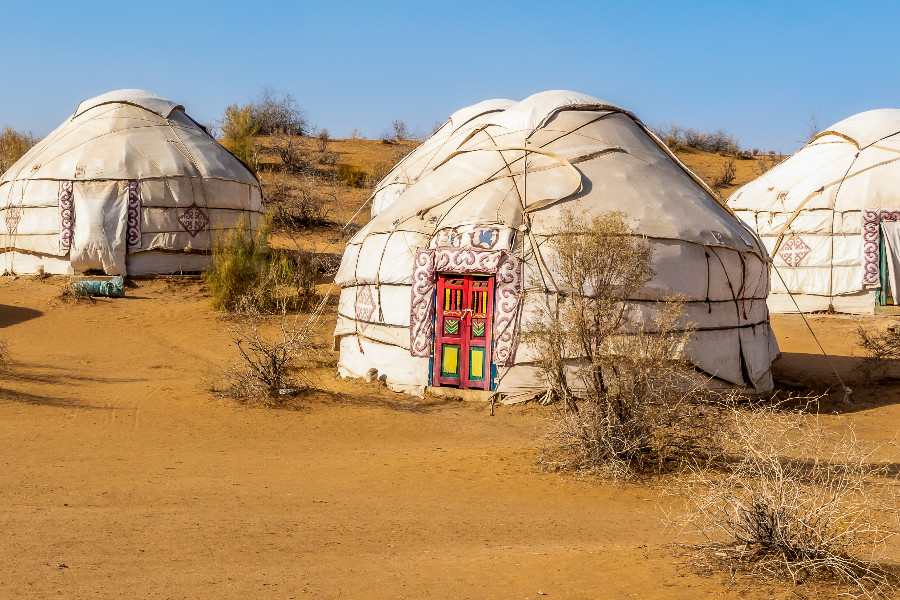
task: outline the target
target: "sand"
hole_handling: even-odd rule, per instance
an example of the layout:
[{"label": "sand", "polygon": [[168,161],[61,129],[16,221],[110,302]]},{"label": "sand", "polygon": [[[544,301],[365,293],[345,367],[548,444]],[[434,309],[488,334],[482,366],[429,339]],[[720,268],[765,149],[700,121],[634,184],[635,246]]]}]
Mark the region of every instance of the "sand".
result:
[{"label": "sand", "polygon": [[[318,383],[329,392],[300,397],[291,409],[249,408],[211,394],[210,384],[236,357],[221,316],[213,312],[199,282],[133,281],[126,298],[72,306],[59,301],[61,279],[0,278],[0,337],[8,341],[17,364],[0,381],[0,582],[0,598],[544,598],[796,598],[788,587],[745,579],[732,584],[726,576],[701,577],[673,550],[674,534],[664,529],[654,487],[587,483],[538,470],[538,440],[550,409],[533,406],[497,407],[493,418],[485,404],[416,399],[355,380],[339,380],[328,367],[317,371]],[[778,379],[792,385],[828,385],[833,382],[797,316],[775,316],[774,324],[785,355],[775,366]],[[854,385],[858,404],[828,419],[853,419],[869,437],[892,437],[900,416],[897,385]],[[859,320],[830,317],[812,319],[828,350],[835,353],[840,371],[852,378],[847,336]],[[323,329],[322,360],[334,360],[326,341],[334,320],[333,309]]]}]

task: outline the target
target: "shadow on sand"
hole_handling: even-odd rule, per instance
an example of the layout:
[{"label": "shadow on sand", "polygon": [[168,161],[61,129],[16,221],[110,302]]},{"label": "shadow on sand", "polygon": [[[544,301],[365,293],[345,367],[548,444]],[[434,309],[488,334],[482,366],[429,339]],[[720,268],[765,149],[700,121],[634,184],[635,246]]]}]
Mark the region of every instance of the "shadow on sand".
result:
[{"label": "shadow on sand", "polygon": [[0,328],[4,328],[36,318],[44,314],[37,310],[23,307],[0,304]]}]

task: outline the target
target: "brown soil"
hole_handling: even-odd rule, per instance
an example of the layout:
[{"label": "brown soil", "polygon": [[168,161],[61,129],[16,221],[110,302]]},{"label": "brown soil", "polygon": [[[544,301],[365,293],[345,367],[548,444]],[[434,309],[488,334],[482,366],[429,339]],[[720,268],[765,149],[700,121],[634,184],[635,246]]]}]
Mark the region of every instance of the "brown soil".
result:
[{"label": "brown soil", "polygon": [[[210,383],[237,357],[221,316],[212,312],[199,282],[131,281],[126,298],[79,305],[60,302],[61,279],[1,278],[0,283],[0,337],[8,341],[17,364],[0,381],[0,503],[0,598],[18,598],[532,598],[671,598],[794,598],[793,589],[744,578],[732,584],[726,576],[703,577],[690,569],[670,545],[675,537],[661,525],[657,489],[640,485],[621,487],[573,480],[538,471],[536,448],[549,407],[497,407],[492,418],[486,404],[415,398],[353,380],[340,380],[327,365],[312,373],[324,392],[302,396],[285,409],[249,408],[210,394]],[[775,316],[775,326],[785,355],[776,365],[778,379],[795,386],[836,384],[798,317]],[[855,421],[864,437],[890,438],[900,420],[900,385],[864,386],[854,382],[857,405],[833,404],[842,413],[825,419]],[[812,321],[843,375],[850,375],[849,334],[857,320],[820,316]],[[334,320],[333,306],[322,330],[320,361],[334,362],[328,339]]]}]

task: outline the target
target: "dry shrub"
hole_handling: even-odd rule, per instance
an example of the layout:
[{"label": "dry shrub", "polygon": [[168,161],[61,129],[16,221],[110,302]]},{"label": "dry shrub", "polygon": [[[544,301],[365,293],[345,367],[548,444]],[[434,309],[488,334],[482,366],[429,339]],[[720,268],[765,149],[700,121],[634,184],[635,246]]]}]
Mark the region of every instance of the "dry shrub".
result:
[{"label": "dry shrub", "polygon": [[324,128],[316,133],[315,138],[318,151],[323,153],[327,151],[328,147],[328,143],[330,140],[330,134],[327,128]]},{"label": "dry shrub", "polygon": [[628,478],[668,469],[686,460],[710,460],[716,452],[718,395],[708,391],[683,354],[692,329],[678,326],[683,314],[683,304],[676,300],[658,303],[653,316],[639,310],[629,299],[652,278],[652,249],[625,221],[624,213],[612,212],[587,219],[565,210],[546,242],[554,253],[548,268],[558,275],[557,282],[568,292],[555,303],[549,297],[529,323],[525,339],[549,386],[547,397],[560,400],[564,408],[551,423],[541,464],[548,469]]},{"label": "dry shrub", "polygon": [[367,180],[367,187],[376,188],[381,182],[394,168],[398,164],[417,147],[418,143],[409,141],[394,144],[387,159],[372,166],[373,170],[372,174]]},{"label": "dry shrub", "polygon": [[754,166],[754,170],[756,174],[761,176],[776,166],[781,163],[781,157],[771,150],[769,153],[760,155],[762,156],[756,160]]},{"label": "dry shrub", "polygon": [[722,166],[719,173],[713,183],[713,188],[723,188],[733,183],[736,177],[736,171],[734,159],[730,157]]},{"label": "dry shrub", "polygon": [[39,140],[30,132],[26,133],[18,132],[6,124],[0,132],[0,176],[4,173],[17,161],[29,151]]},{"label": "dry shrub", "polygon": [[299,249],[293,252],[271,249],[268,244],[270,225],[267,219],[261,220],[255,232],[251,231],[243,217],[237,227],[229,230],[217,230],[214,243],[212,267],[201,275],[209,290],[212,305],[219,310],[249,310],[248,306],[262,313],[272,312],[284,304],[289,308],[298,308],[314,295],[316,270],[314,263],[308,254]]},{"label": "dry shrub", "polygon": [[293,130],[289,128],[277,129],[270,134],[269,141],[269,147],[281,161],[283,170],[289,173],[299,173],[304,171],[309,165],[309,155],[303,144],[301,136]]},{"label": "dry shrub", "polygon": [[893,580],[879,565],[887,541],[897,533],[895,480],[888,478],[890,465],[873,463],[873,455],[882,448],[860,441],[851,427],[839,434],[828,433],[816,416],[804,415],[801,410],[783,410],[776,406],[747,409],[732,404],[723,412],[726,435],[721,436],[722,451],[728,458],[727,468],[712,471],[695,465],[682,485],[687,497],[687,513],[671,519],[682,532],[699,533],[708,540],[704,547],[712,559],[724,559],[732,570],[746,570],[765,577],[788,577],[796,584],[809,580],[836,580],[869,597],[884,595],[892,590]]},{"label": "dry shrub", "polygon": [[330,223],[329,214],[332,207],[339,205],[342,192],[338,181],[319,178],[306,174],[298,178],[289,178],[277,173],[266,175],[262,180],[268,208],[273,212],[274,222],[280,226],[291,229],[316,225],[326,225]]},{"label": "dry shrub", "polygon": [[869,380],[876,374],[884,374],[895,361],[900,360],[900,328],[895,324],[891,324],[882,331],[875,330],[867,331],[862,326],[857,327],[855,346],[863,355],[856,368]]},{"label": "dry shrub", "polygon": [[260,135],[272,135],[278,132],[290,132],[297,136],[305,136],[309,131],[309,125],[305,112],[299,108],[295,100],[291,95],[276,91],[269,87],[264,87],[257,98],[249,106],[252,112],[254,122],[258,127]]},{"label": "dry shrub", "polygon": [[396,142],[400,142],[413,139],[413,136],[404,121],[400,120],[393,120],[387,132],[382,138],[386,140]]},{"label": "dry shrub", "polygon": [[740,155],[742,151],[738,140],[734,139],[733,135],[726,131],[721,129],[711,133],[703,133],[692,128],[684,128],[671,124],[650,127],[651,131],[671,149],[676,152],[683,152],[700,151],[733,155]]},{"label": "dry shrub", "polygon": [[71,282],[67,282],[62,288],[59,295],[59,299],[63,302],[69,304],[75,304],[75,305],[84,303],[89,304],[95,304],[97,300],[77,287],[73,286]]},{"label": "dry shrub", "polygon": [[314,358],[318,351],[314,342],[315,332],[327,301],[327,296],[322,299],[311,313],[301,320],[301,315],[288,313],[288,302],[281,301],[276,315],[267,317],[259,312],[253,299],[247,298],[243,299],[233,317],[229,331],[242,359],[225,374],[222,394],[244,403],[260,403],[265,406],[279,406],[302,389],[312,387],[312,383],[303,370]]}]

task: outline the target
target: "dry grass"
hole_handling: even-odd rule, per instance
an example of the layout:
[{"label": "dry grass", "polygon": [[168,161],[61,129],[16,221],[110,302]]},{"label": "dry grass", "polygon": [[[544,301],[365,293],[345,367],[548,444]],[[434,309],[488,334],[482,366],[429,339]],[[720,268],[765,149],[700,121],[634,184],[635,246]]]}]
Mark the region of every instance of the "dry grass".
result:
[{"label": "dry grass", "polygon": [[873,462],[873,455],[884,448],[863,442],[849,426],[842,435],[828,434],[817,418],[800,410],[785,410],[777,406],[747,408],[732,404],[724,412],[723,454],[729,459],[723,468],[709,469],[702,465],[693,465],[684,479],[669,488],[687,497],[686,511],[669,517],[681,532],[702,535],[707,558],[735,572],[747,572],[767,578],[788,578],[795,584],[811,581],[836,581],[848,587],[850,595],[885,596],[894,590],[894,578],[879,564],[887,542],[899,532],[896,511],[897,489],[888,464]]}]

